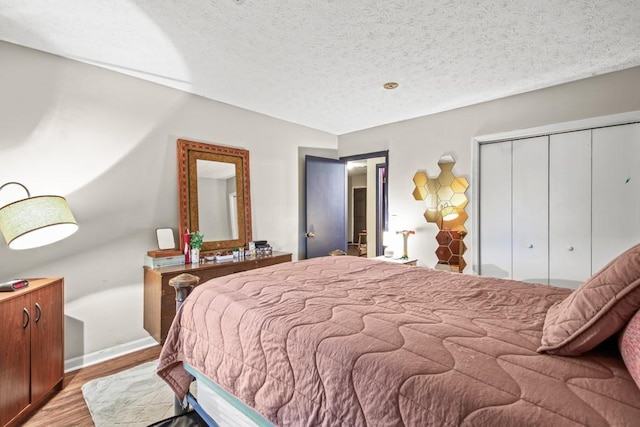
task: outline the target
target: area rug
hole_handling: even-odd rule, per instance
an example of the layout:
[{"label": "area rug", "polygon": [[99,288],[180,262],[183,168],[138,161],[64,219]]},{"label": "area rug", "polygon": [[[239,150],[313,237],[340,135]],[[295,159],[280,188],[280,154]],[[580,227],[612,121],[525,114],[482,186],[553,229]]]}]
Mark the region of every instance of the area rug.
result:
[{"label": "area rug", "polygon": [[158,360],[142,364],[122,372],[88,382],[82,386],[82,392],[96,427],[116,426],[137,427],[144,427],[166,418],[173,416],[173,393],[167,384],[155,374]]}]

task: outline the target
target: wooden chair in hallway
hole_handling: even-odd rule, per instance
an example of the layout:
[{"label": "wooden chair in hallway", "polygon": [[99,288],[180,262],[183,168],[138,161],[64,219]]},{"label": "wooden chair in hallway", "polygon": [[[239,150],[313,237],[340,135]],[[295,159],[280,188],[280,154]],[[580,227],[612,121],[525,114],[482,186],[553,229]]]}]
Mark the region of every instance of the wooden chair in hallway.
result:
[{"label": "wooden chair in hallway", "polygon": [[367,234],[366,230],[361,230],[363,231],[359,233],[358,238],[358,256],[362,256],[367,254]]}]

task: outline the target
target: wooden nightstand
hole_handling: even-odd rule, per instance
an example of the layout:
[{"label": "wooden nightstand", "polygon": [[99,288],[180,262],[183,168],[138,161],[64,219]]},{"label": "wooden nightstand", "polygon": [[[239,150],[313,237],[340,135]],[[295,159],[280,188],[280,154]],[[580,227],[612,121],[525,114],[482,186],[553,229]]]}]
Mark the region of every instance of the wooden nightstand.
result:
[{"label": "wooden nightstand", "polygon": [[413,258],[401,259],[403,258],[395,258],[382,256],[378,256],[372,259],[374,259],[393,263],[413,266],[417,266],[417,259]]}]

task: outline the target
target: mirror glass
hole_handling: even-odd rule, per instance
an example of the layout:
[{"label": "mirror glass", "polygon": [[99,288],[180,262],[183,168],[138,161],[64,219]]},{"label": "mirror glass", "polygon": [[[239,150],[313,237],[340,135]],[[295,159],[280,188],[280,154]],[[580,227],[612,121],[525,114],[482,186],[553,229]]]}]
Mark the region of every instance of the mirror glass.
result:
[{"label": "mirror glass", "polygon": [[[240,149],[178,139],[178,157],[180,224],[181,233],[200,231],[204,236],[204,242],[201,251],[210,252],[247,246],[251,238],[250,191],[249,186],[249,160],[248,151]],[[180,238],[182,250],[184,244]]]},{"label": "mirror glass", "polygon": [[198,198],[199,230],[210,240],[233,240],[238,238],[238,226],[236,180],[235,164],[197,159],[196,163],[198,186],[197,184]]}]

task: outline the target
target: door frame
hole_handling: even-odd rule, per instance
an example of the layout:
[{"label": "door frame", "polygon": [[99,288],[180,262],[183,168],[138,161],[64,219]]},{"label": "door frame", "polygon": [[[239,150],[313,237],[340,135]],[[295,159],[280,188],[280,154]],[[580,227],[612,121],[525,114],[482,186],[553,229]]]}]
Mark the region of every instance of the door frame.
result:
[{"label": "door frame", "polygon": [[[381,157],[383,157],[386,171],[385,176],[380,180],[380,167],[376,164],[376,186],[375,190],[376,194],[376,254],[383,254],[382,238],[383,232],[388,228],[388,188],[389,166],[389,150],[380,151],[340,157],[338,158],[346,162]],[[383,194],[380,194],[381,190]]]},{"label": "door frame", "polygon": [[[384,231],[388,231],[388,162],[385,162],[385,166],[378,164],[376,166],[376,225],[377,229],[376,238],[376,254],[380,255],[384,254],[383,237]],[[381,210],[384,214],[380,214]]]}]

